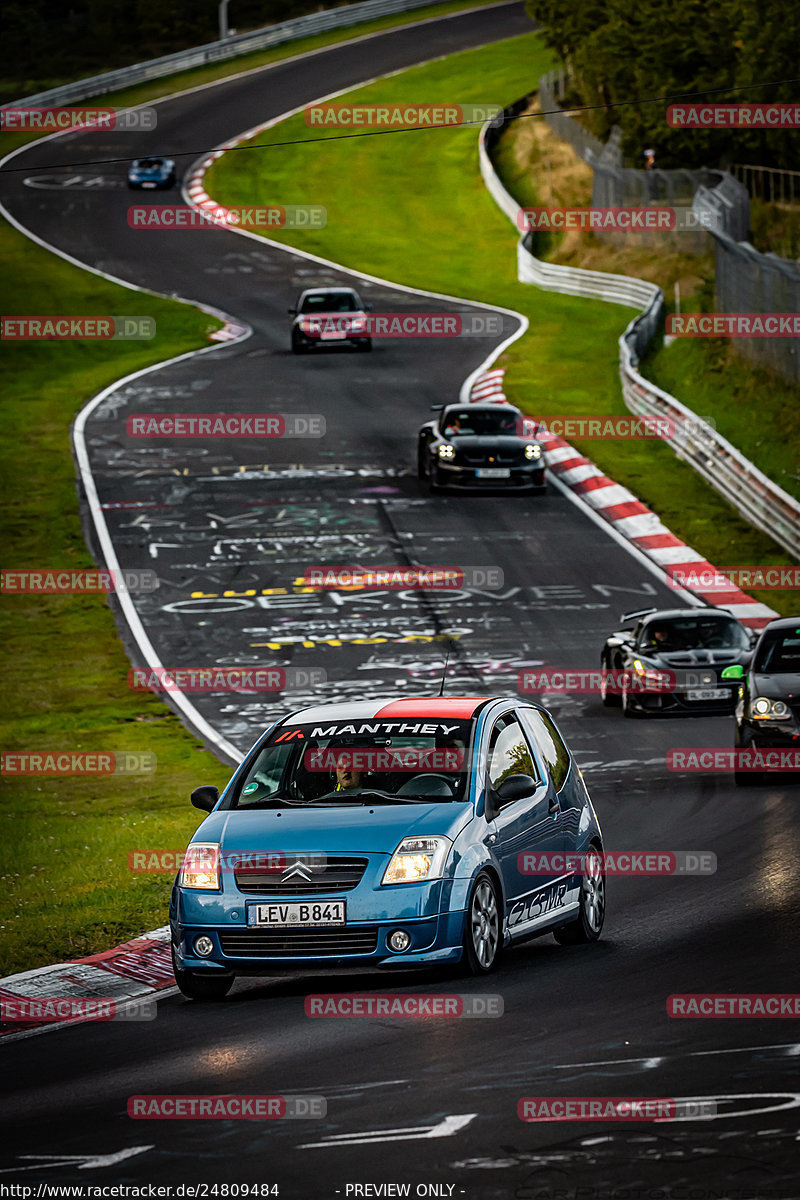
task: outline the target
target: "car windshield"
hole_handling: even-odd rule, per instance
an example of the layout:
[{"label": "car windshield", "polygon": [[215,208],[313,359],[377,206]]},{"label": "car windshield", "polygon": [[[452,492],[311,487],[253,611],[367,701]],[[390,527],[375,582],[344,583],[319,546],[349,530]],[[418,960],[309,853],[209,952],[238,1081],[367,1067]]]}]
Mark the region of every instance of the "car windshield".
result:
[{"label": "car windshield", "polygon": [[765,635],[759,648],[753,670],[758,672],[779,674],[800,673],[800,628]]},{"label": "car windshield", "polygon": [[315,292],[306,296],[301,303],[299,311],[303,313],[330,312],[352,312],[359,311],[359,306],[355,297],[352,293],[333,292]]},{"label": "car windshield", "polygon": [[518,414],[514,412],[492,411],[450,410],[442,416],[442,432],[447,436],[484,436],[513,435],[517,433]]},{"label": "car windshield", "polygon": [[645,650],[670,652],[703,649],[747,650],[749,646],[747,633],[735,620],[722,617],[697,616],[667,620],[656,620],[648,623],[641,635],[640,646]]},{"label": "car windshield", "polygon": [[340,806],[434,802],[448,803],[465,798],[471,740],[471,722],[405,717],[403,721],[335,722],[279,726],[267,742],[250,759],[222,808],[247,808],[288,805],[307,806]]},{"label": "car windshield", "polygon": [[148,169],[153,169],[162,166],[164,160],[160,158],[147,158],[139,160],[137,165],[141,168]]}]

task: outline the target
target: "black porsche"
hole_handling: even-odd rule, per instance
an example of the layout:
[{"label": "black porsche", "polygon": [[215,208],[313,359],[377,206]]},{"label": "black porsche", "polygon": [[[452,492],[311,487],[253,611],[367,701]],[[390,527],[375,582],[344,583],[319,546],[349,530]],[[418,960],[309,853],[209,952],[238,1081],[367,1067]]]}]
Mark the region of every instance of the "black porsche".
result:
[{"label": "black porsche", "polygon": [[422,426],[418,438],[418,478],[427,481],[432,492],[447,488],[474,489],[498,487],[519,490],[544,489],[546,468],[543,448],[534,435],[535,423],[510,404],[473,403],[432,406],[440,415]]},{"label": "black porsche", "polygon": [[755,635],[724,609],[704,606],[695,608],[641,610],[622,615],[623,627],[608,637],[601,652],[601,697],[605,706],[621,706],[626,717],[684,713],[732,713],[737,699],[741,672],[749,666]]},{"label": "black porsche", "polygon": [[[736,724],[734,743],[737,749],[794,749],[800,751],[800,616],[775,619],[762,630],[749,667],[735,671],[739,688],[735,712]],[[757,772],[736,770],[736,783],[743,784],[758,782],[761,777]]]}]

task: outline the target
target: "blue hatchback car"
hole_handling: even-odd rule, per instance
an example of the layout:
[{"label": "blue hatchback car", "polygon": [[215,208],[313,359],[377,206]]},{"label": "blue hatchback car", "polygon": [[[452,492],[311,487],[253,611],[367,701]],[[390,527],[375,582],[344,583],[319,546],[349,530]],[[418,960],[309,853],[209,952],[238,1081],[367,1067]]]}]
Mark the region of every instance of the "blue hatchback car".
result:
[{"label": "blue hatchback car", "polygon": [[175,978],[183,994],[194,999],[222,999],[238,975],[273,975],[287,969],[353,966],[408,969],[460,962],[475,975],[494,969],[503,947],[550,932],[563,944],[592,942],[600,936],[606,904],[601,832],[584,780],[547,710],[515,698],[422,697],[313,706],[290,714],[266,730],[237,769],[220,798],[215,787],[196,788],[191,802],[209,813],[189,844],[171,896],[170,921]]}]

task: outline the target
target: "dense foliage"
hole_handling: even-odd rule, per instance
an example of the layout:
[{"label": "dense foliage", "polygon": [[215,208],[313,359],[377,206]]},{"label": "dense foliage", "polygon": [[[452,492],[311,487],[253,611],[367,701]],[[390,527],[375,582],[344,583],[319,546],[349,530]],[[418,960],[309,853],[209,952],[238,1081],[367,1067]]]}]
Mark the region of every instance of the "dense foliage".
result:
[{"label": "dense foliage", "polygon": [[574,100],[579,105],[619,105],[588,111],[582,119],[604,139],[614,123],[622,126],[624,154],[633,165],[643,165],[642,150],[653,146],[659,167],[714,165],[747,162],[797,169],[797,130],[677,130],[666,125],[664,97],[700,91],[699,101],[757,103],[800,100],[800,82],[771,83],[800,77],[800,5],[774,0],[714,0],[683,0],[675,6],[656,0],[527,0],[527,10],[541,28],[545,41],[575,73]]}]

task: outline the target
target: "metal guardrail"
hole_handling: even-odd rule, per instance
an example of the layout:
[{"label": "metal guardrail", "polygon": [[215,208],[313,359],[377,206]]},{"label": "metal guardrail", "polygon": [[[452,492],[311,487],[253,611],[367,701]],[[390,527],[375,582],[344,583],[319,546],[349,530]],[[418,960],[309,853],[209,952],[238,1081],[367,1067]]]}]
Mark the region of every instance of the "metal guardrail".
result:
[{"label": "metal guardrail", "polygon": [[[668,442],[677,456],[687,462],[746,519],[771,536],[792,555],[800,555],[800,503],[764,475],[729,442],[682,403],[643,377],[637,370],[639,359],[661,324],[664,306],[663,292],[654,285],[635,278],[546,263],[536,258],[530,248],[528,234],[518,240],[518,280],[564,294],[585,296],[645,309],[628,326],[619,339],[619,369],[623,396],[628,409],[636,414],[666,417],[673,423],[674,435]],[[479,139],[480,172],[492,197],[517,228],[520,206],[503,186],[489,157],[507,116],[514,116],[527,106],[529,98],[525,96],[482,127]]]},{"label": "metal guardrail", "polygon": [[751,195],[755,195],[770,203],[795,205],[800,203],[800,171],[749,164],[732,164],[730,169],[733,176],[743,184]]},{"label": "metal guardrail", "polygon": [[345,27],[385,15],[390,15],[431,5],[435,0],[359,0],[359,2],[332,9],[306,15],[242,34],[86,78],[8,103],[4,107],[66,104],[107,93],[191,68],[223,61],[258,50],[339,27]]}]

